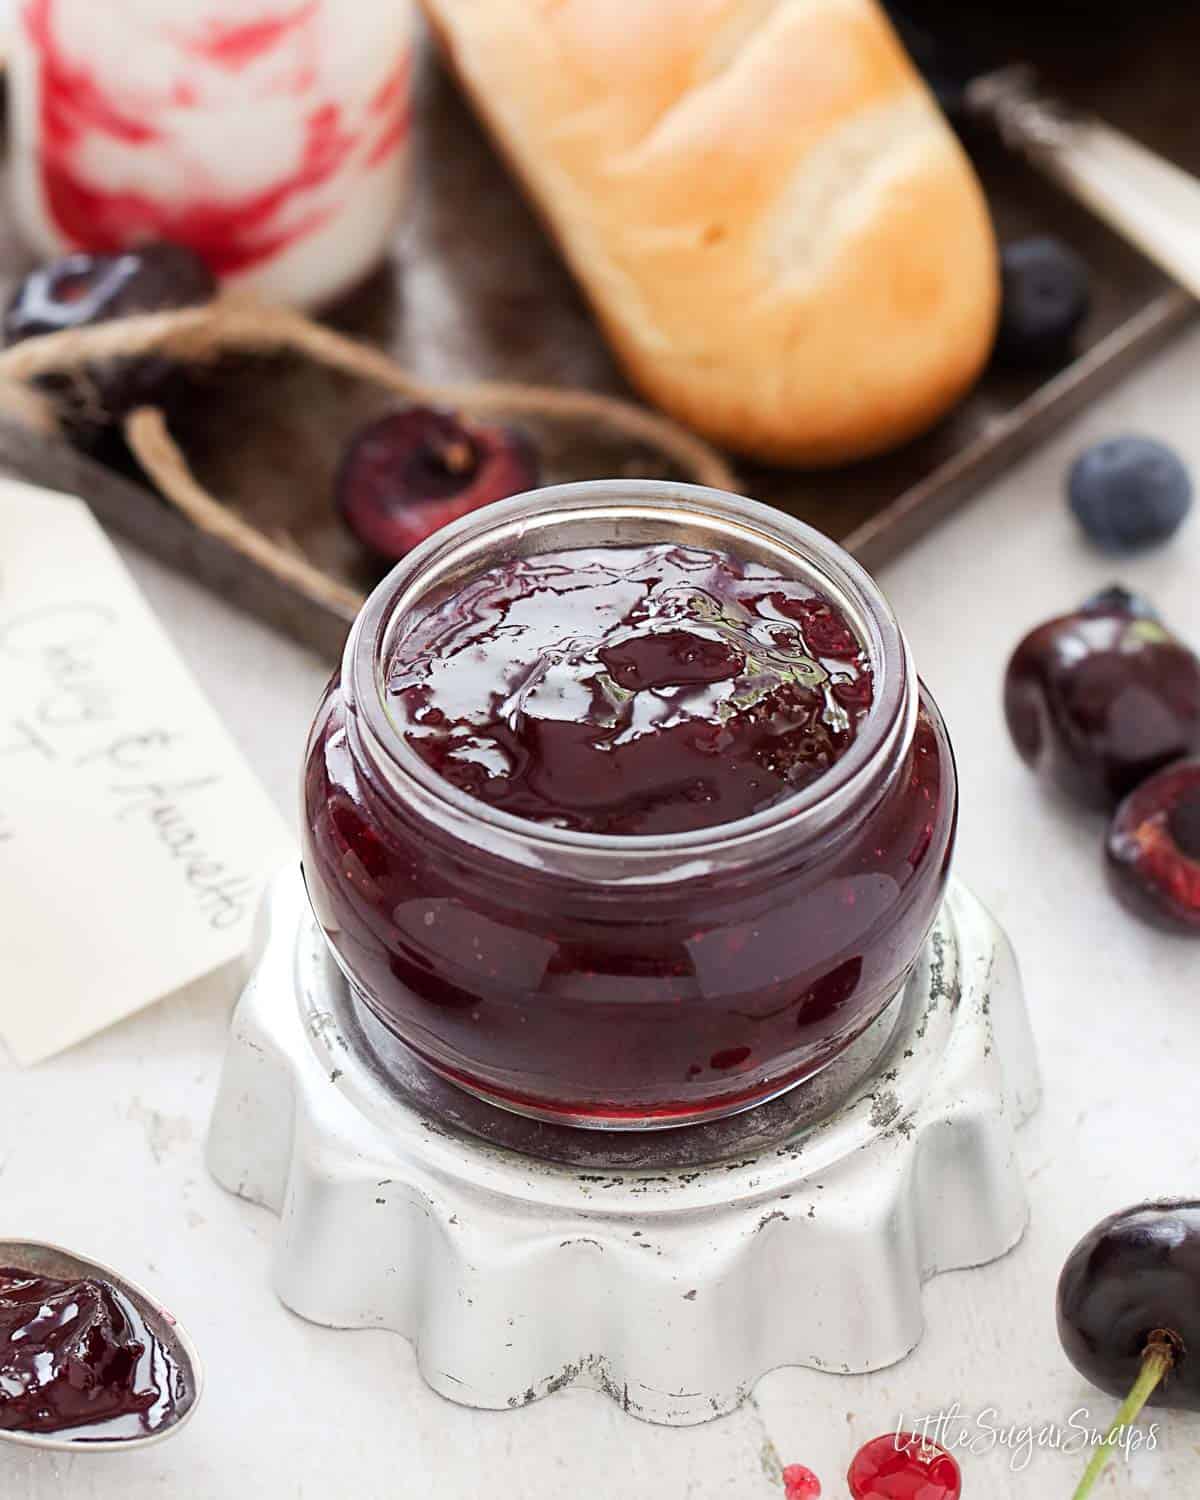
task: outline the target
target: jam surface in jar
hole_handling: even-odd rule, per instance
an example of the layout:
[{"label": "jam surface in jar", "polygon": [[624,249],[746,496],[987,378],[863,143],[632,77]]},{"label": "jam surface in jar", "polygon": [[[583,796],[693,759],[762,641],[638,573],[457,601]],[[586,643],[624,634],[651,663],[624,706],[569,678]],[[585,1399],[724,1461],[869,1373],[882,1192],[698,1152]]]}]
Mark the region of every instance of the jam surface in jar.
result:
[{"label": "jam surface in jar", "polygon": [[693,831],[749,816],[806,787],[847,750],[872,699],[872,676],[863,648],[841,612],[808,584],[719,552],[660,545],[580,549],[511,560],[477,577],[424,617],[398,641],[386,676],[390,711],[409,743],[445,781],[500,810],[546,825],[594,834],[659,835]]},{"label": "jam surface in jar", "polygon": [[130,1438],[150,1434],[172,1417],[182,1391],[180,1370],[129,1299],[112,1284],[100,1279],[62,1280],[8,1267],[0,1268],[0,1430],[63,1435],[82,1428],[81,1438]]},{"label": "jam surface in jar", "polygon": [[[944,892],[958,806],[952,751],[936,706],[918,680],[889,607],[869,578],[823,536],[739,497],[716,497],[736,527],[752,516],[774,542],[746,546],[699,509],[686,546],[678,544],[680,505],[714,505],[712,493],[667,485],[668,519],[629,485],[607,482],[520,497],[473,518],[461,541],[402,565],[368,603],[313,723],[304,778],[303,865],[313,912],[356,1000],[440,1074],[500,1105],[565,1123],[636,1128],[717,1117],[770,1097],[814,1074],[859,1036],[897,994],[920,953]],[[570,497],[615,486],[623,505],[646,506],[636,544],[621,544]],[[492,530],[519,516],[521,544],[492,545]],[[537,550],[539,524],[554,542]]]}]

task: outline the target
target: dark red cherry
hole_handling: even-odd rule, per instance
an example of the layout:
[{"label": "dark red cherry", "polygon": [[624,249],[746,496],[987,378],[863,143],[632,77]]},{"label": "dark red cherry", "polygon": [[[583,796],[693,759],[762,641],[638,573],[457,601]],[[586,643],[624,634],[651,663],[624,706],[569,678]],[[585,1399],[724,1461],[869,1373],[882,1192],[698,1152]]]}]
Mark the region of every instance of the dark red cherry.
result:
[{"label": "dark red cherry", "polygon": [[1162,766],[1200,749],[1200,659],[1159,621],[1145,613],[1145,603],[1119,590],[1108,590],[1072,614],[1057,617],[1033,629],[1019,644],[1009,662],[1004,686],[1004,707],[1010,734],[1021,757],[1039,774],[1093,806],[1111,806]]},{"label": "dark red cherry", "polygon": [[342,460],[336,482],[336,503],[349,528],[369,549],[384,559],[397,560],[442,526],[496,500],[537,487],[540,472],[536,454],[526,435],[509,427],[472,425],[451,412],[414,406],[373,421],[352,440]]},{"label": "dark red cherry", "polygon": [[[4,315],[3,333],[6,346],[43,334],[84,327],[122,317],[202,305],[216,295],[217,281],[198,256],[182,246],[155,242],[114,255],[71,254],[29,272],[18,284]],[[96,423],[100,417],[119,418],[139,403],[163,404],[163,392],[179,368],[169,361],[156,358],[114,361],[88,368],[85,379],[71,383],[55,376],[51,389],[69,397],[68,414]]]},{"label": "dark red cherry", "polygon": [[1096,1387],[1117,1398],[1125,1398],[1141,1374],[1146,1352],[1157,1333],[1175,1348],[1170,1367],[1146,1404],[1200,1411],[1200,1200],[1148,1202],[1114,1214],[1093,1228],[1071,1252],[1061,1274],[1057,1295],[1058,1335],[1073,1366]]},{"label": "dark red cherry", "polygon": [[913,1434],[888,1433],[865,1444],[853,1458],[847,1477],[852,1500],[958,1500],[961,1493],[961,1473],[956,1460],[938,1445]]},{"label": "dark red cherry", "polygon": [[1119,807],[1110,826],[1106,847],[1109,882],[1121,901],[1142,918],[1174,931],[1200,936],[1200,759],[1189,759],[1171,765],[1136,788]]},{"label": "dark red cherry", "polygon": [[4,337],[6,345],[46,333],[93,324],[119,317],[202,304],[216,295],[217,282],[202,260],[187,248],[167,243],[152,243],[116,255],[71,254],[32,270],[18,283],[4,316]]},{"label": "dark red cherry", "polygon": [[1195,1352],[1200,1346],[1200,1200],[1146,1202],[1111,1216],[1088,1233],[1070,1254],[1060,1277],[1057,1301],[1059,1339],[1069,1359],[1088,1380],[1111,1395],[1124,1397],[1103,1444],[1096,1447],[1073,1500],[1089,1500],[1121,1434],[1136,1424],[1146,1405],[1200,1411],[1200,1363]]}]

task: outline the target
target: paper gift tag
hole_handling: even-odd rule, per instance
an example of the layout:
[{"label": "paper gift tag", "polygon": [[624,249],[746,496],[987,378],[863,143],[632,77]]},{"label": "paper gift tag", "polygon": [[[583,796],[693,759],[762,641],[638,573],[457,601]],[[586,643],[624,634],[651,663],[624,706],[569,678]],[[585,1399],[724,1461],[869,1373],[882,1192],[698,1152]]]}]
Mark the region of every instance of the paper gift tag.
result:
[{"label": "paper gift tag", "polygon": [[239,956],[245,950],[264,879],[294,854],[290,834],[167,638],[87,507],[77,499],[0,478],[0,1035],[19,1062],[31,1063],[63,1049]]}]

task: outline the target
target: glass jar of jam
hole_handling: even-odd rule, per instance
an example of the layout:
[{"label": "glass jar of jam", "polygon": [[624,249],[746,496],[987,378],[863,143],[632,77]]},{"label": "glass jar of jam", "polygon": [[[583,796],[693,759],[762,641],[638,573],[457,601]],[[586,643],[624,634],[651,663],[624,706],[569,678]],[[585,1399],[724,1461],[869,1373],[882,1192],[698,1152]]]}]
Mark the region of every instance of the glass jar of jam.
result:
[{"label": "glass jar of jam", "polygon": [[922,947],[943,894],[956,823],[956,779],[950,743],[886,600],[867,574],[823,534],[745,498],[682,484],[616,480],[560,486],[498,502],[434,534],[379,584],[357,621],[312,729],[304,780],[304,870],[312,907],[355,997],[438,1073],[500,1106],[561,1123],[628,1128],[675,1125],[744,1109],[804,1081],[850,1045],[898,994]]}]

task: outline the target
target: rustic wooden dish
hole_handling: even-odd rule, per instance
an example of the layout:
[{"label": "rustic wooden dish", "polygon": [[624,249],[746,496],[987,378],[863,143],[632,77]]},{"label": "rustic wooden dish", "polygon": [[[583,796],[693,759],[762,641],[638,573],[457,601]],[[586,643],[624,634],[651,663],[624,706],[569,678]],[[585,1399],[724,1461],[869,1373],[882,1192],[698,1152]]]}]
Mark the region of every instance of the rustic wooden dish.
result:
[{"label": "rustic wooden dish", "polygon": [[[436,381],[494,378],[622,393],[623,384],[570,278],[448,80],[428,53],[420,71],[412,200],[391,262],[332,315],[340,328],[384,347],[413,372]],[[992,141],[972,143],[1002,238],[1049,231],[1074,245],[1092,269],[1094,304],[1075,362],[1058,372],[989,371],[975,392],[931,434],[886,457],[826,474],[738,467],[744,489],[818,525],[875,567],[920,536],[1187,321],[1195,305],[1142,257]],[[345,438],[367,415],[389,404],[387,395],[301,361],[244,359],[226,362],[196,381],[186,411],[174,429],[201,480],[261,529],[295,547],[340,583],[365,591],[378,575],[337,519],[330,502],[332,472]],[[99,458],[0,423],[0,463],[20,477],[85,496],[103,523],[245,608],[326,653],[337,652],[348,624],[346,608],[313,606],[283,581],[191,525],[152,494],[116,446]],[[1012,11],[999,46],[1036,62],[1050,90],[1105,117],[1194,171],[1200,171],[1200,136],[1194,128],[1195,64],[1200,55],[1200,12],[1188,5],[1175,13],[1147,10],[1122,34],[1111,21],[1081,49],[1070,27],[1048,36]],[[560,423],[537,428],[547,482],[611,474],[662,475],[662,459],[598,432]],[[0,236],[0,275],[9,283],[29,261],[6,226]]]}]

